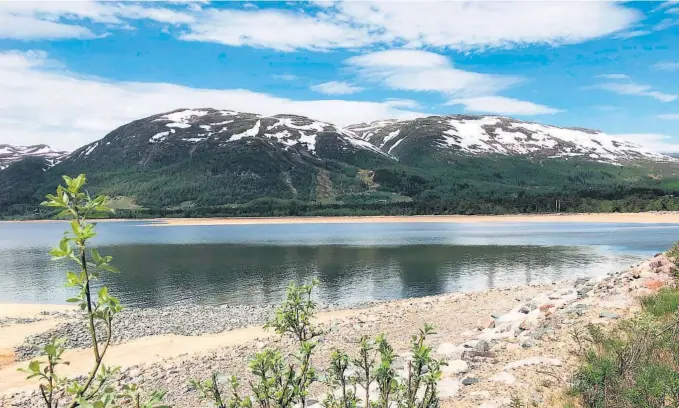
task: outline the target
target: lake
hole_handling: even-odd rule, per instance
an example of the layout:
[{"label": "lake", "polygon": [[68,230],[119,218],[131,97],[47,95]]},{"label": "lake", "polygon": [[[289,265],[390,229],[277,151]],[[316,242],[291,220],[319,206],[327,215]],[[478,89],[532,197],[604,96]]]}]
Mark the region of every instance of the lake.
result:
[{"label": "lake", "polygon": [[[187,226],[158,227],[143,221],[98,223],[99,236],[93,241],[102,254],[112,255],[116,266],[123,272],[119,275],[105,275],[102,280],[125,305],[143,307],[175,304],[181,302],[208,304],[277,304],[290,280],[307,281],[314,277],[320,280],[318,297],[322,302],[349,305],[367,301],[431,295],[447,292],[482,290],[487,288],[595,276],[619,270],[668,248],[679,236],[679,224],[511,223],[377,223]],[[51,261],[47,251],[58,242],[67,224],[56,222],[41,223],[0,223],[0,302],[62,303],[72,292],[62,286],[67,265]]]}]

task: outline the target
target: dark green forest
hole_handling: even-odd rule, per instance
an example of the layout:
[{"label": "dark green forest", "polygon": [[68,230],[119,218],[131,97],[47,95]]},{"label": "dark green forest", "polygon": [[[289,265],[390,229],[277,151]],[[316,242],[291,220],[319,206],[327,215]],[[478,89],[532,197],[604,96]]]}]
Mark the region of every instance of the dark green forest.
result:
[{"label": "dark green forest", "polygon": [[[155,169],[87,172],[93,192],[128,198],[135,205],[123,204],[112,217],[127,218],[190,217],[341,216],[366,215],[498,214],[543,213],[565,212],[627,212],[679,210],[679,181],[671,165],[647,163],[643,165],[618,166],[586,162],[555,160],[534,161],[513,157],[478,157],[453,156],[413,167],[402,163],[359,163],[363,166],[376,165],[368,178],[361,178],[360,167],[329,159],[287,168],[281,173],[280,165],[271,161],[239,162],[246,169],[257,166],[256,170],[219,169],[211,173],[185,166],[159,166]],[[54,213],[40,207],[34,197],[43,193],[43,185],[57,183],[59,174],[40,171],[40,181],[26,175],[35,174],[36,163],[27,161],[7,169],[12,176],[12,184],[19,180],[18,188],[2,189],[3,201],[0,211],[4,218],[52,218]],[[320,199],[321,182],[327,184],[329,199]],[[74,166],[69,175],[76,175],[78,169]]]}]

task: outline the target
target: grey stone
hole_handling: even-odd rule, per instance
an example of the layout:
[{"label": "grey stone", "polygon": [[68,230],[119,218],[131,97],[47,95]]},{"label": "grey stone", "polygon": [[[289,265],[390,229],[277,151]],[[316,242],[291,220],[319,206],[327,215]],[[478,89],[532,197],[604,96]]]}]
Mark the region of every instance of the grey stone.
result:
[{"label": "grey stone", "polygon": [[600,318],[613,319],[618,319],[619,317],[619,315],[615,313],[607,311],[601,311],[599,315]]},{"label": "grey stone", "polygon": [[474,377],[467,377],[463,379],[461,383],[466,386],[472,385],[479,382],[480,380]]}]

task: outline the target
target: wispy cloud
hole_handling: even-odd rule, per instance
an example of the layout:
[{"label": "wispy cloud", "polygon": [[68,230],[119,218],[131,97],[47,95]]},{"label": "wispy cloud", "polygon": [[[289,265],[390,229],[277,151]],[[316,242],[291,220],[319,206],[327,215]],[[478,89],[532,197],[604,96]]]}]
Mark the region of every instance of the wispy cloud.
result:
[{"label": "wispy cloud", "polygon": [[644,36],[652,34],[652,31],[646,30],[630,30],[632,31],[628,31],[617,33],[614,38],[623,39],[627,39]]},{"label": "wispy cloud", "polygon": [[125,30],[130,28],[130,22],[137,20],[148,20],[168,24],[189,24],[195,22],[194,14],[200,10],[200,6],[195,5],[187,5],[181,11],[155,3],[151,5],[144,5],[121,2],[75,1],[45,1],[39,2],[25,1],[23,2],[0,2],[0,38],[6,38],[23,40],[46,39],[65,39],[70,38],[81,39],[94,38],[104,36],[110,30],[121,29]]},{"label": "wispy cloud", "polygon": [[150,20],[178,26],[173,32],[184,40],[220,43],[235,46],[251,46],[287,51],[300,50],[326,50],[342,48],[359,48],[378,45],[400,45],[412,48],[427,47],[466,50],[513,47],[531,44],[561,45],[577,43],[625,31],[642,18],[642,14],[620,2],[428,2],[425,8],[419,2],[367,1],[329,2],[322,5],[306,4],[289,9],[238,7],[217,8],[203,3],[152,3],[98,2],[92,1],[46,2],[0,2],[0,37],[19,39],[52,38],[88,38],[112,30],[128,27],[137,20]]},{"label": "wispy cloud", "polygon": [[628,141],[642,146],[657,152],[664,153],[675,153],[679,152],[679,144],[676,143],[674,138],[668,135],[652,133],[642,133],[640,134],[616,134],[610,135],[616,138]]},{"label": "wispy cloud", "polygon": [[278,75],[273,75],[273,78],[276,79],[286,81],[293,81],[299,78],[295,75],[291,74],[276,74]]},{"label": "wispy cloud", "polygon": [[677,62],[667,62],[657,63],[653,65],[653,68],[657,70],[672,71],[674,71],[679,70],[679,61]]},{"label": "wispy cloud", "polygon": [[627,75],[623,74],[602,74],[595,77],[600,78],[616,80],[620,80],[627,79],[631,78]]},{"label": "wispy cloud", "polygon": [[660,114],[656,116],[660,119],[667,120],[679,120],[679,113],[675,114]]},{"label": "wispy cloud", "polygon": [[356,86],[346,82],[338,81],[331,81],[312,86],[311,89],[317,92],[329,95],[343,95],[356,93],[362,91],[364,88]]},{"label": "wispy cloud", "polygon": [[609,91],[621,95],[647,96],[663,102],[671,102],[677,99],[678,95],[669,94],[652,90],[651,86],[628,82],[630,83],[604,83],[591,86],[589,89],[599,89]]},{"label": "wispy cloud", "polygon": [[633,82],[628,76],[619,74],[607,74],[603,75],[598,75],[594,78],[604,78],[612,80],[620,80],[616,82],[606,82],[584,87],[583,89],[595,89],[609,91],[621,95],[625,95],[644,96],[653,98],[663,102],[671,102],[679,98],[679,95],[670,94],[653,90],[651,86]]},{"label": "wispy cloud", "polygon": [[489,113],[494,113],[508,115],[521,115],[528,116],[550,114],[555,114],[563,110],[552,108],[547,106],[520,100],[498,96],[485,96],[470,98],[454,99],[448,102],[447,105],[464,105],[466,111]]},{"label": "wispy cloud", "polygon": [[475,96],[495,93],[516,84],[523,82],[522,78],[511,76],[484,74],[459,69],[454,67],[448,58],[442,55],[425,51],[401,49],[369,53],[347,59],[345,63],[353,69],[366,80],[380,83],[388,88],[400,90],[437,92],[450,96]]}]

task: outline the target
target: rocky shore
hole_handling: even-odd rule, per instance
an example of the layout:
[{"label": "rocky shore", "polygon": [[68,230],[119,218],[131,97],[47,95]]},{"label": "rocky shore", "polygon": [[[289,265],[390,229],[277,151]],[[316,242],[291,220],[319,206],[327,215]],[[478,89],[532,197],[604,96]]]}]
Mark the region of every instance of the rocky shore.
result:
[{"label": "rocky shore", "polygon": [[[320,313],[318,322],[324,330],[314,362],[320,369],[327,366],[330,352],[338,346],[353,354],[357,348],[356,340],[362,335],[375,336],[383,332],[399,355],[398,364],[402,368],[410,357],[407,351],[410,336],[426,322],[434,325],[438,333],[430,338],[437,357],[446,359],[448,363],[439,390],[443,398],[443,406],[496,408],[509,407],[512,401],[520,401],[527,406],[561,406],[563,393],[577,360],[575,352],[577,345],[571,334],[589,324],[605,326],[639,311],[637,299],[666,285],[674,285],[673,263],[662,254],[624,271],[599,278],[470,293],[456,293],[424,298],[385,302],[354,310]],[[163,311],[128,311],[130,319],[115,329],[119,332],[116,341],[122,345],[131,339],[167,333],[188,335],[181,340],[191,352],[177,354],[167,358],[142,360],[122,365],[120,380],[137,382],[142,388],[167,390],[167,404],[177,407],[201,407],[197,393],[187,384],[190,378],[206,378],[214,369],[226,375],[234,374],[248,381],[247,361],[257,351],[270,346],[280,347],[284,352],[294,352],[295,346],[291,341],[263,331],[255,337],[224,338],[225,344],[196,351],[189,346],[210,334],[263,323],[271,310],[208,307],[196,309],[182,307]],[[78,347],[86,345],[76,323],[67,321],[48,332],[27,338],[17,350],[17,360],[33,355],[30,346],[38,344],[49,335],[60,333],[69,337],[69,346]],[[26,384],[0,387],[0,407],[34,407],[39,395]],[[0,382],[14,370],[21,365],[17,363],[0,369]],[[327,390],[318,385],[311,390],[315,400],[319,400]]]}]

